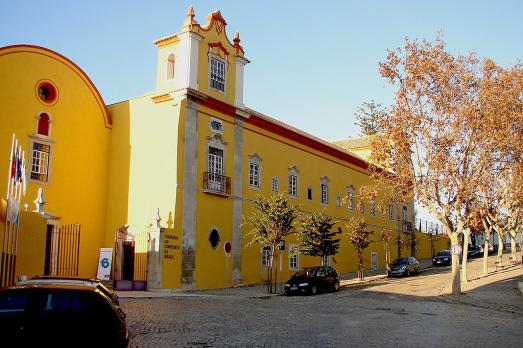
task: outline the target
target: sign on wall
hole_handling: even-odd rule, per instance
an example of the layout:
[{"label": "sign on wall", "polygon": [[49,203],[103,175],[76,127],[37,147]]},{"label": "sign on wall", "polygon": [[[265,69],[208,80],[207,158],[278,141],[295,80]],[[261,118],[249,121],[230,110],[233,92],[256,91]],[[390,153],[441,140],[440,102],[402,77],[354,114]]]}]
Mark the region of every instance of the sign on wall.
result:
[{"label": "sign on wall", "polygon": [[101,248],[100,253],[98,265],[98,269],[96,278],[102,280],[110,280],[111,271],[112,257],[113,248]]}]

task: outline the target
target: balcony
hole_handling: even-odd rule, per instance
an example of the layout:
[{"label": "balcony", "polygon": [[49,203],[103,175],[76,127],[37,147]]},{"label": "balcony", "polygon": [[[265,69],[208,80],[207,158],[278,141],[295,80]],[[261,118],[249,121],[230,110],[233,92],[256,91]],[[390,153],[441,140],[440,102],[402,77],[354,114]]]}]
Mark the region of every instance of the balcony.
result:
[{"label": "balcony", "polygon": [[403,220],[403,231],[407,232],[411,232],[413,231],[412,226],[412,222],[410,221]]},{"label": "balcony", "polygon": [[227,196],[231,195],[231,178],[226,176],[208,172],[203,172],[203,188],[204,192],[212,193]]}]

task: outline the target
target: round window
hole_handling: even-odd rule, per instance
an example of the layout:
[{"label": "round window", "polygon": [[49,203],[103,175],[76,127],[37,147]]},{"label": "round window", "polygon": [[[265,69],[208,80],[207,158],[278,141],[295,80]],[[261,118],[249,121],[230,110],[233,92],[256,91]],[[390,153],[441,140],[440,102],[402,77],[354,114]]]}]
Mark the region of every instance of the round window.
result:
[{"label": "round window", "polygon": [[212,248],[215,249],[217,248],[220,240],[220,236],[219,232],[215,229],[213,228],[210,233],[209,236],[209,241]]},{"label": "round window", "polygon": [[36,93],[38,98],[40,102],[46,105],[52,105],[57,101],[58,97],[58,91],[55,85],[51,81],[46,80],[37,82]]}]

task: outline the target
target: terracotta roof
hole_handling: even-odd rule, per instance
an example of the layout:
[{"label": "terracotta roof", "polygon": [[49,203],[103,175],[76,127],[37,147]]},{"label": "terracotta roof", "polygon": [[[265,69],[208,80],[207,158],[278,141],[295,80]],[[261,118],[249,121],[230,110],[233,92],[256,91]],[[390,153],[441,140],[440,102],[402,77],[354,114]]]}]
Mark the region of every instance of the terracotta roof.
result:
[{"label": "terracotta roof", "polygon": [[341,158],[359,166],[362,168],[366,169],[369,164],[365,159],[342,147],[326,141],[319,138],[287,124],[270,117],[250,108],[246,108],[247,112],[256,117],[283,129],[300,137],[308,140],[311,145],[315,143],[320,145],[320,152],[322,147],[329,152],[336,153],[340,154],[342,156],[336,156]]},{"label": "terracotta roof", "polygon": [[332,142],[333,144],[346,150],[347,150],[364,147],[370,147],[370,143],[371,137],[369,136],[365,136],[363,137],[346,139],[344,140],[337,140]]}]

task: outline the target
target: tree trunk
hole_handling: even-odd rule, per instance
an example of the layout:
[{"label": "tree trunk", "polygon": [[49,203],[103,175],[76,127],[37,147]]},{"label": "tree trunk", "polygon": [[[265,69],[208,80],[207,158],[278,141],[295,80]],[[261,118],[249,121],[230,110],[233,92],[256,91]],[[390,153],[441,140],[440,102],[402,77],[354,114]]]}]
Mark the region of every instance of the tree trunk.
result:
[{"label": "tree trunk", "polygon": [[467,282],[468,282],[467,265],[468,255],[468,251],[470,234],[470,230],[467,228],[463,230],[463,235],[464,241],[463,239],[462,258],[461,275],[462,281]]},{"label": "tree trunk", "polygon": [[388,269],[390,262],[390,246],[387,245],[385,248],[385,257],[386,269],[385,269],[387,276],[388,274]]},{"label": "tree trunk", "polygon": [[503,239],[504,235],[498,232],[498,247],[497,262],[499,266],[502,266],[503,264],[503,255],[504,243]]},{"label": "tree trunk", "polygon": [[483,263],[483,274],[484,276],[488,275],[488,255],[489,247],[490,233],[486,233],[485,236],[484,246]]},{"label": "tree trunk", "polygon": [[516,252],[516,242],[515,238],[513,234],[510,234],[511,244],[511,259],[512,263],[516,263],[517,259]]},{"label": "tree trunk", "polygon": [[414,229],[411,232],[411,255],[412,257],[416,257],[416,233]]},{"label": "tree trunk", "polygon": [[[278,268],[277,266],[273,266],[274,272],[274,293],[277,293],[277,276]],[[274,260],[276,263],[277,265],[278,259],[278,254],[275,254],[274,256]]]},{"label": "tree trunk", "polygon": [[[452,266],[451,287],[452,295],[460,295],[461,293],[460,270],[459,272],[460,262],[460,255],[452,254]],[[459,234],[456,232],[450,232],[451,246],[459,245]]]},{"label": "tree trunk", "polygon": [[358,276],[359,280],[363,280],[364,279],[363,270],[363,255],[362,250],[358,250]]}]

